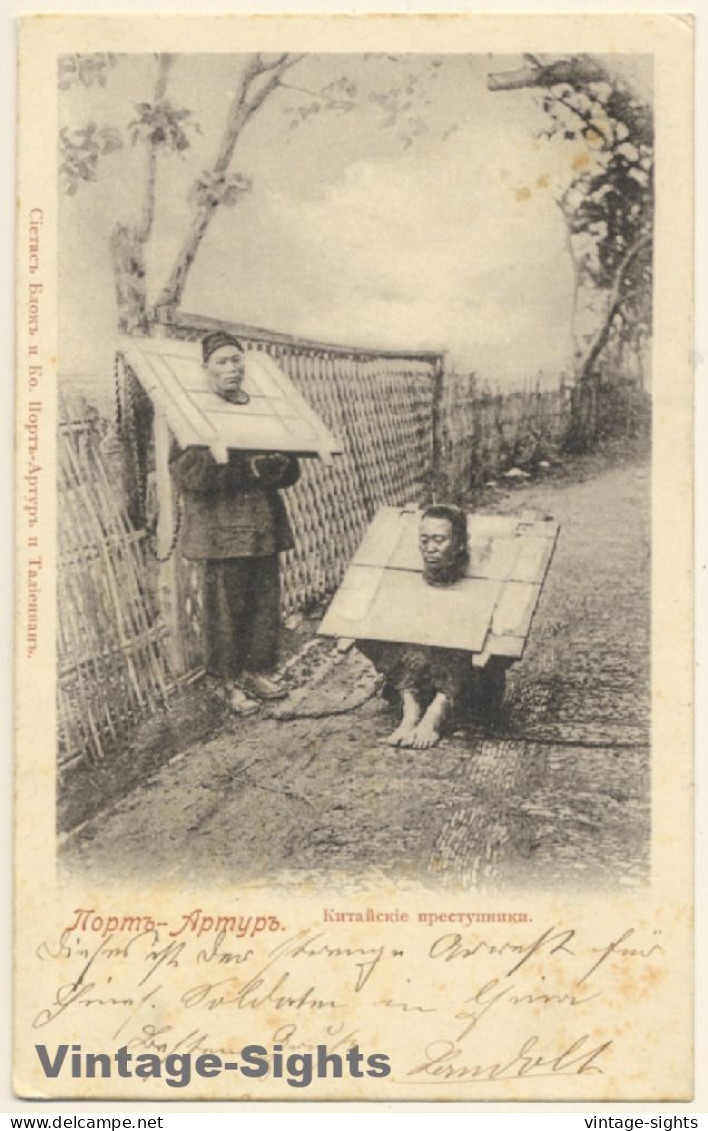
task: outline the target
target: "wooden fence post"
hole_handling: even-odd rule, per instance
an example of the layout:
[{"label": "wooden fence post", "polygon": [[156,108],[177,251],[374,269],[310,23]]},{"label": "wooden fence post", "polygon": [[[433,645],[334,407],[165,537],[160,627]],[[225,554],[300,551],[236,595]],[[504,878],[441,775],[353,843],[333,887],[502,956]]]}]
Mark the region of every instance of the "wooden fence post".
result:
[{"label": "wooden fence post", "polygon": [[444,355],[441,355],[436,361],[431,373],[432,387],[432,471],[428,503],[437,502],[444,493],[447,485],[443,463],[443,456],[444,450],[442,432],[443,423],[442,414],[442,405],[445,373],[444,368]]},{"label": "wooden fence post", "polygon": [[171,435],[162,413],[156,411],[154,417],[154,440],[156,487],[158,514],[156,537],[158,562],[158,598],[163,619],[168,631],[166,644],[169,651],[170,666],[176,677],[185,674],[187,667],[181,629],[179,576],[176,522],[178,513],[176,505],[175,492],[169,470]]}]

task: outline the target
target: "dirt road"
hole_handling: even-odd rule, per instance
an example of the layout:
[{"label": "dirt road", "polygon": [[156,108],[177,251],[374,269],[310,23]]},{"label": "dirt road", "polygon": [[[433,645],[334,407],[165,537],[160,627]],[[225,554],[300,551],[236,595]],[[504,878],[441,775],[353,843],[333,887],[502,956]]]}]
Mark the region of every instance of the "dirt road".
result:
[{"label": "dirt road", "polygon": [[[391,712],[376,693],[374,673],[355,651],[333,658],[330,642],[315,643],[300,663],[299,678],[311,670],[295,711],[322,717],[285,720],[261,716],[235,721],[212,741],[190,748],[164,765],[106,813],[79,828],[63,843],[64,866],[91,878],[246,881],[297,874],[299,882],[354,884],[373,876],[445,887],[516,888],[567,886],[639,887],[647,880],[649,827],[649,467],[638,462],[603,469],[586,480],[557,479],[535,482],[499,498],[493,507],[501,513],[536,506],[561,522],[561,537],[524,659],[509,674],[504,724],[492,735],[471,727],[425,752],[392,750],[379,741],[394,726]],[[349,705],[355,708],[344,714],[329,714]]]}]

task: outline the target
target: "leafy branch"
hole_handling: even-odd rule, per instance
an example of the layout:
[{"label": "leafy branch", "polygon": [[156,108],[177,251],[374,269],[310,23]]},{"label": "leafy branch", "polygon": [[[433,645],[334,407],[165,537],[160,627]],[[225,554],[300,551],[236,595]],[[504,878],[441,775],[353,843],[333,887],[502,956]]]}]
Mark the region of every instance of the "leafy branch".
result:
[{"label": "leafy branch", "polygon": [[540,89],[539,103],[550,122],[540,135],[572,143],[585,142],[585,147],[572,162],[577,172],[558,200],[566,223],[567,243],[574,266],[576,300],[582,284],[595,288],[600,302],[586,301],[587,309],[601,308],[600,323],[579,361],[580,379],[589,379],[616,326],[623,342],[644,331],[651,323],[652,235],[654,204],[653,173],[653,117],[650,108],[624,79],[590,56],[575,56],[549,62],[527,54],[520,70],[489,76],[488,85],[490,90]]},{"label": "leafy branch", "polygon": [[60,184],[64,192],[69,195],[74,195],[82,182],[91,182],[97,180],[97,169],[100,157],[114,153],[122,149],[123,143],[119,131],[112,127],[98,125],[94,122],[90,122],[84,126],[70,131],[66,126],[61,129],[59,135],[59,172]]},{"label": "leafy branch", "polygon": [[90,54],[73,54],[59,56],[58,65],[58,88],[62,91],[68,90],[75,86],[81,86],[85,88],[96,86],[106,87],[108,71],[116,65],[116,55],[109,53],[94,53]]},{"label": "leafy branch", "polygon": [[139,142],[155,149],[162,149],[174,152],[182,152],[190,146],[187,128],[200,132],[197,122],[190,121],[192,114],[191,110],[175,108],[168,99],[162,99],[154,103],[143,102],[136,105],[137,117],[130,121],[127,126],[133,146]]}]

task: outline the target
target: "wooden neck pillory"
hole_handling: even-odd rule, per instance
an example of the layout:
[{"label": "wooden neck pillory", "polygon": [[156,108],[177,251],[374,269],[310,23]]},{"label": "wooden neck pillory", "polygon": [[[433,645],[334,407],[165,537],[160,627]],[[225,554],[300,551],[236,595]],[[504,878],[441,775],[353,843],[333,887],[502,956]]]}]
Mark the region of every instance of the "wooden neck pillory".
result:
[{"label": "wooden neck pillory", "polygon": [[283,452],[306,457],[317,456],[327,464],[344,449],[273,360],[264,352],[250,351],[245,353],[245,376],[243,388],[249,399],[245,404],[231,403],[210,390],[203,368],[199,343],[172,339],[122,339],[118,346],[158,412],[162,416],[182,448],[195,445],[208,447],[219,464],[227,462],[229,449],[253,452]]},{"label": "wooden neck pillory", "polygon": [[472,667],[483,670],[489,695],[502,699],[505,669],[522,657],[559,533],[559,525],[551,519],[542,519],[533,511],[516,516],[467,515],[468,559],[462,578],[445,587],[433,587],[425,582],[418,540],[422,511],[416,508],[381,507],[369,527],[320,626],[319,633],[349,639],[384,641],[469,651]]},{"label": "wooden neck pillory", "polygon": [[[245,351],[243,391],[247,396],[245,403],[232,403],[211,390],[202,362],[201,342],[167,338],[140,338],[121,338],[117,351],[147,396],[154,411],[155,510],[157,514],[156,555],[160,564],[158,584],[159,600],[167,630],[172,667],[176,675],[188,674],[200,667],[194,602],[199,600],[200,587],[193,576],[185,577],[185,564],[180,565],[175,549],[177,527],[174,487],[168,470],[175,439],[180,447],[207,446],[218,463],[227,463],[229,449],[253,453],[284,452],[300,457],[317,457],[329,466],[344,449],[281,369],[265,352],[250,350]],[[190,562],[188,573],[194,575],[200,566]]]}]

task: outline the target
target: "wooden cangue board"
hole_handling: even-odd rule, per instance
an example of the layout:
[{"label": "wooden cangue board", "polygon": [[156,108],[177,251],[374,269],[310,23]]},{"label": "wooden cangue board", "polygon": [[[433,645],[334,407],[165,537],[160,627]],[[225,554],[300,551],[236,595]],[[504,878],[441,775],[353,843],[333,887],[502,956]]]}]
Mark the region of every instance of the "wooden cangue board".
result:
[{"label": "wooden cangue board", "polygon": [[382,507],[373,519],[320,626],[320,634],[351,638],[369,639],[461,649],[474,653],[473,662],[483,665],[490,656],[502,656],[511,661],[521,657],[558,537],[559,524],[533,515],[511,516],[468,515],[468,539],[470,558],[464,577],[450,587],[433,588],[423,580],[423,565],[417,537],[422,512],[415,508]]},{"label": "wooden cangue board", "polygon": [[218,461],[225,462],[229,449],[264,452],[279,451],[305,456],[318,456],[328,464],[343,448],[287,377],[266,353],[254,351],[246,353],[244,388],[250,399],[246,405],[232,405],[209,390],[202,365],[200,343],[162,338],[121,338],[118,348],[182,447],[193,445],[209,447]]}]

